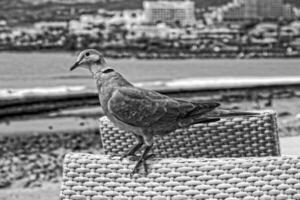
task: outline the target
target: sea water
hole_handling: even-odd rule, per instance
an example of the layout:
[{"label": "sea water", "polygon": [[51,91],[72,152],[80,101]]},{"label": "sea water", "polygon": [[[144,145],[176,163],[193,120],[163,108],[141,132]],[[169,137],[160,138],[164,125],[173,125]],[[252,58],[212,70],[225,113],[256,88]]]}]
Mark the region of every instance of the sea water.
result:
[{"label": "sea water", "polygon": [[[237,77],[260,77],[264,76],[269,77],[296,76],[300,76],[300,59],[247,59],[243,60],[237,59],[187,59],[183,60],[177,59],[155,60],[121,59],[107,59],[107,63],[125,76],[129,81],[136,82],[142,82],[161,81],[192,78]],[[74,71],[69,71],[70,67],[76,59],[76,53],[60,52],[0,52],[0,89],[13,88],[53,87],[56,86],[85,86],[90,88],[94,88],[95,84],[87,70],[82,69],[78,69]]]}]

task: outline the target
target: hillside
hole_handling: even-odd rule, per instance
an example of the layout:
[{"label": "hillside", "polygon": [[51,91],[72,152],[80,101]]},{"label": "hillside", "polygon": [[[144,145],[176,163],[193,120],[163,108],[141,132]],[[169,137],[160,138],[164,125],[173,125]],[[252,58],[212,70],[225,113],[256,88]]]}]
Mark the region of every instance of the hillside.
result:
[{"label": "hillside", "polygon": [[[96,13],[99,8],[111,10],[136,9],[142,9],[142,0],[108,0],[105,3],[101,2],[93,4],[84,3],[78,4],[47,3],[42,3],[43,1],[38,5],[25,2],[21,0],[0,0],[0,20],[5,19],[12,25],[24,24],[42,20],[48,21],[49,20],[65,20],[76,19],[80,14],[85,13]],[[233,0],[194,0],[197,8],[206,8],[212,6],[220,6],[229,2]],[[285,0],[286,3],[290,3],[300,8],[300,0]]]},{"label": "hillside", "polygon": [[[84,3],[78,4],[73,4],[51,3],[52,2],[44,3],[41,0],[41,4],[33,4],[19,0],[0,0],[0,19],[7,20],[10,25],[14,25],[30,23],[37,21],[43,20],[47,21],[54,20],[58,21],[61,20],[65,20],[76,19],[80,14],[87,13],[95,13],[101,8],[111,10],[136,9],[142,9],[142,0],[108,0],[105,3],[101,2],[93,4]],[[202,8],[206,8],[210,6],[218,6],[230,1],[231,0],[195,0],[196,4],[196,7]]]}]

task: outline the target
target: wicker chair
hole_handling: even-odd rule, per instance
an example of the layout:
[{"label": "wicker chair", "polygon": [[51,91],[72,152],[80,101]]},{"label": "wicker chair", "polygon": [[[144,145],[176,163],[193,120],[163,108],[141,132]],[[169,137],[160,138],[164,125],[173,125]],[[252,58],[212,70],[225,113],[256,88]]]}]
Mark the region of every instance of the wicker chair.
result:
[{"label": "wicker chair", "polygon": [[[118,157],[114,158],[107,155],[75,154],[67,154],[64,161],[63,176],[60,199],[121,200],[142,200],[150,199],[157,200],[170,199],[178,200],[201,199],[225,199],[229,200],[238,199],[252,200],[257,199],[300,199],[300,157],[273,157],[280,155],[276,118],[276,114],[272,111],[262,111],[259,116],[251,117],[227,118],[215,123],[194,125],[186,129],[180,129],[166,136],[156,138],[154,152],[157,158],[148,161],[150,173],[146,176],[142,174],[136,174],[132,177],[129,175],[135,163],[126,159],[120,161]],[[106,154],[120,155],[128,150],[135,140],[132,134],[121,131],[113,126],[106,118],[100,118],[100,130],[104,149]]]},{"label": "wicker chair", "polygon": [[222,199],[233,200],[237,199],[252,200],[260,199],[264,200],[279,199],[277,200],[300,199],[300,157],[285,156],[281,157],[222,158],[215,159],[209,158],[180,158],[160,159],[149,161],[149,173],[146,177],[142,174],[136,174],[131,178],[129,174],[135,162],[125,159],[122,161],[103,155],[81,154],[69,154],[65,156],[63,176],[60,199],[89,200],[145,200],[149,199],[158,200],[165,200],[169,199],[180,200],[203,199]]},{"label": "wicker chair", "polygon": [[[243,157],[276,156],[280,156],[280,151],[278,137],[276,114],[274,111],[261,111],[260,115],[253,117],[244,117],[226,118],[214,123],[193,125],[185,129],[179,129],[166,136],[160,137],[156,137],[154,142],[155,146],[153,150],[156,156],[161,158],[180,157],[188,158],[191,157],[207,157],[211,158],[218,157]],[[129,149],[136,141],[135,137],[130,133],[125,132],[115,127],[105,116],[100,119],[100,132],[103,146],[106,154],[119,155],[128,151]]]}]

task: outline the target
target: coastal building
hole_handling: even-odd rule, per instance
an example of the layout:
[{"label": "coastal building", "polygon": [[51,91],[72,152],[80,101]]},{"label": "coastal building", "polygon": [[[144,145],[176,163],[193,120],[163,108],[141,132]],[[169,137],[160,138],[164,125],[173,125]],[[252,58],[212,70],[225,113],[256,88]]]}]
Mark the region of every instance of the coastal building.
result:
[{"label": "coastal building", "polygon": [[135,25],[136,24],[140,24],[144,22],[145,22],[144,14],[142,10],[124,10],[120,11],[114,11],[114,15],[111,18],[107,19],[106,20],[107,24],[124,24],[127,26]]},{"label": "coastal building", "polygon": [[195,24],[195,5],[193,1],[192,1],[186,0],[188,1],[147,1],[143,2],[143,6],[144,8],[146,21],[153,24],[160,23],[160,22],[168,24],[176,24],[178,23],[183,26],[190,24]]},{"label": "coastal building", "polygon": [[285,4],[283,0],[235,0],[234,3],[231,3],[230,6],[226,5],[221,10],[222,15],[222,19],[226,21],[253,20],[268,20],[289,19],[293,19],[295,16],[293,8],[290,4]]},{"label": "coastal building", "polygon": [[98,37],[99,29],[95,27],[93,27],[93,24],[85,23],[85,21],[83,21],[71,20],[69,23],[69,33],[74,34],[72,35],[83,36],[88,36],[93,38],[97,38]]},{"label": "coastal building", "polygon": [[154,26],[140,25],[135,25],[131,27],[126,36],[126,39],[131,40],[133,40],[145,37],[150,38],[170,39],[173,39],[178,38],[185,33],[183,29],[173,28],[170,27],[165,25],[166,24],[159,24]]},{"label": "coastal building", "polygon": [[34,28],[37,30],[64,30],[68,28],[68,23],[66,22],[62,22],[52,21],[54,22],[40,21],[42,22],[38,22],[34,23]]},{"label": "coastal building", "polygon": [[21,0],[24,2],[29,3],[35,5],[39,5],[47,3],[56,3],[69,4],[86,3],[96,3],[100,2],[104,3],[107,1],[105,0]]},{"label": "coastal building", "polygon": [[290,4],[285,4],[283,7],[283,18],[289,19],[293,19],[297,18],[295,7]]},{"label": "coastal building", "polygon": [[99,9],[97,14],[84,14],[79,17],[79,21],[84,24],[96,25],[100,25],[101,24],[109,26],[110,25],[119,25],[124,24],[122,25],[130,26],[136,24],[140,24],[145,22],[143,10],[132,10],[112,11],[108,11],[101,9]]},{"label": "coastal building", "polygon": [[7,26],[7,21],[3,20],[0,20],[0,33],[9,31],[10,29],[8,25]]},{"label": "coastal building", "polygon": [[81,15],[80,14],[79,20],[81,23],[88,24],[96,25],[100,24],[105,23],[105,18],[99,15],[85,14]]},{"label": "coastal building", "polygon": [[300,31],[300,29],[299,29],[291,23],[290,25],[280,26],[279,27],[277,23],[259,23],[261,24],[257,24],[253,29],[249,31],[249,35],[251,36],[263,38],[276,38],[278,37],[278,33],[282,38],[283,36],[290,37],[294,37],[299,35]]}]

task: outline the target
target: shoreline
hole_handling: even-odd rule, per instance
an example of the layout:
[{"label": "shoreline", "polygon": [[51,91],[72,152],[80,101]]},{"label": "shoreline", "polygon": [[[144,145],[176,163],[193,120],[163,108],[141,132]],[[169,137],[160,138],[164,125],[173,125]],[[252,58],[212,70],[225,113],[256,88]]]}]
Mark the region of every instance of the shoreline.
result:
[{"label": "shoreline", "polygon": [[[137,82],[133,83],[135,86],[153,90],[163,93],[176,93],[192,91],[213,91],[233,89],[246,89],[250,88],[255,89],[261,88],[286,87],[300,87],[300,76],[271,76],[259,77],[250,76],[246,77],[211,77],[207,78],[203,77],[183,78],[171,80],[165,80],[149,81]],[[88,93],[96,94],[97,93],[96,89],[91,89],[86,86],[75,86],[65,86],[43,87],[19,88],[6,88],[0,89],[0,100],[12,99],[16,98],[41,96],[41,97],[73,94]]]},{"label": "shoreline", "polygon": [[[234,52],[236,51],[230,52],[223,51],[217,52],[212,51],[202,52],[184,52],[180,51],[170,52],[154,52],[128,51],[124,50],[120,51],[112,50],[108,50],[96,48],[103,52],[104,56],[108,58],[117,59],[134,59],[141,60],[164,59],[176,59],[180,60],[185,59],[236,59],[250,59],[248,60],[255,59],[287,59],[300,58],[300,52],[287,53],[283,51],[282,52],[274,51],[275,52],[270,51],[254,52],[256,51],[250,52]],[[60,49],[62,48],[54,49],[44,49],[26,48],[24,49],[0,49],[0,54],[5,52],[12,53],[69,53],[73,55],[83,49],[70,50]]]},{"label": "shoreline", "polygon": [[[143,88],[150,89],[169,96],[179,98],[185,98],[200,101],[216,101],[228,103],[245,101],[270,101],[274,99],[287,98],[300,98],[300,76],[291,76],[289,77],[249,77],[239,78],[229,77],[207,78],[188,78],[166,81],[156,81],[140,82],[134,83],[135,86]],[[69,109],[84,109],[99,106],[98,94],[96,89],[92,89],[85,86],[60,86],[56,87],[41,87],[22,89],[0,89],[0,121],[8,121],[16,119],[23,119],[27,116],[39,116],[58,117],[62,115],[78,116],[82,115],[87,116],[95,116],[95,112],[85,111],[81,111],[70,114]]]}]

